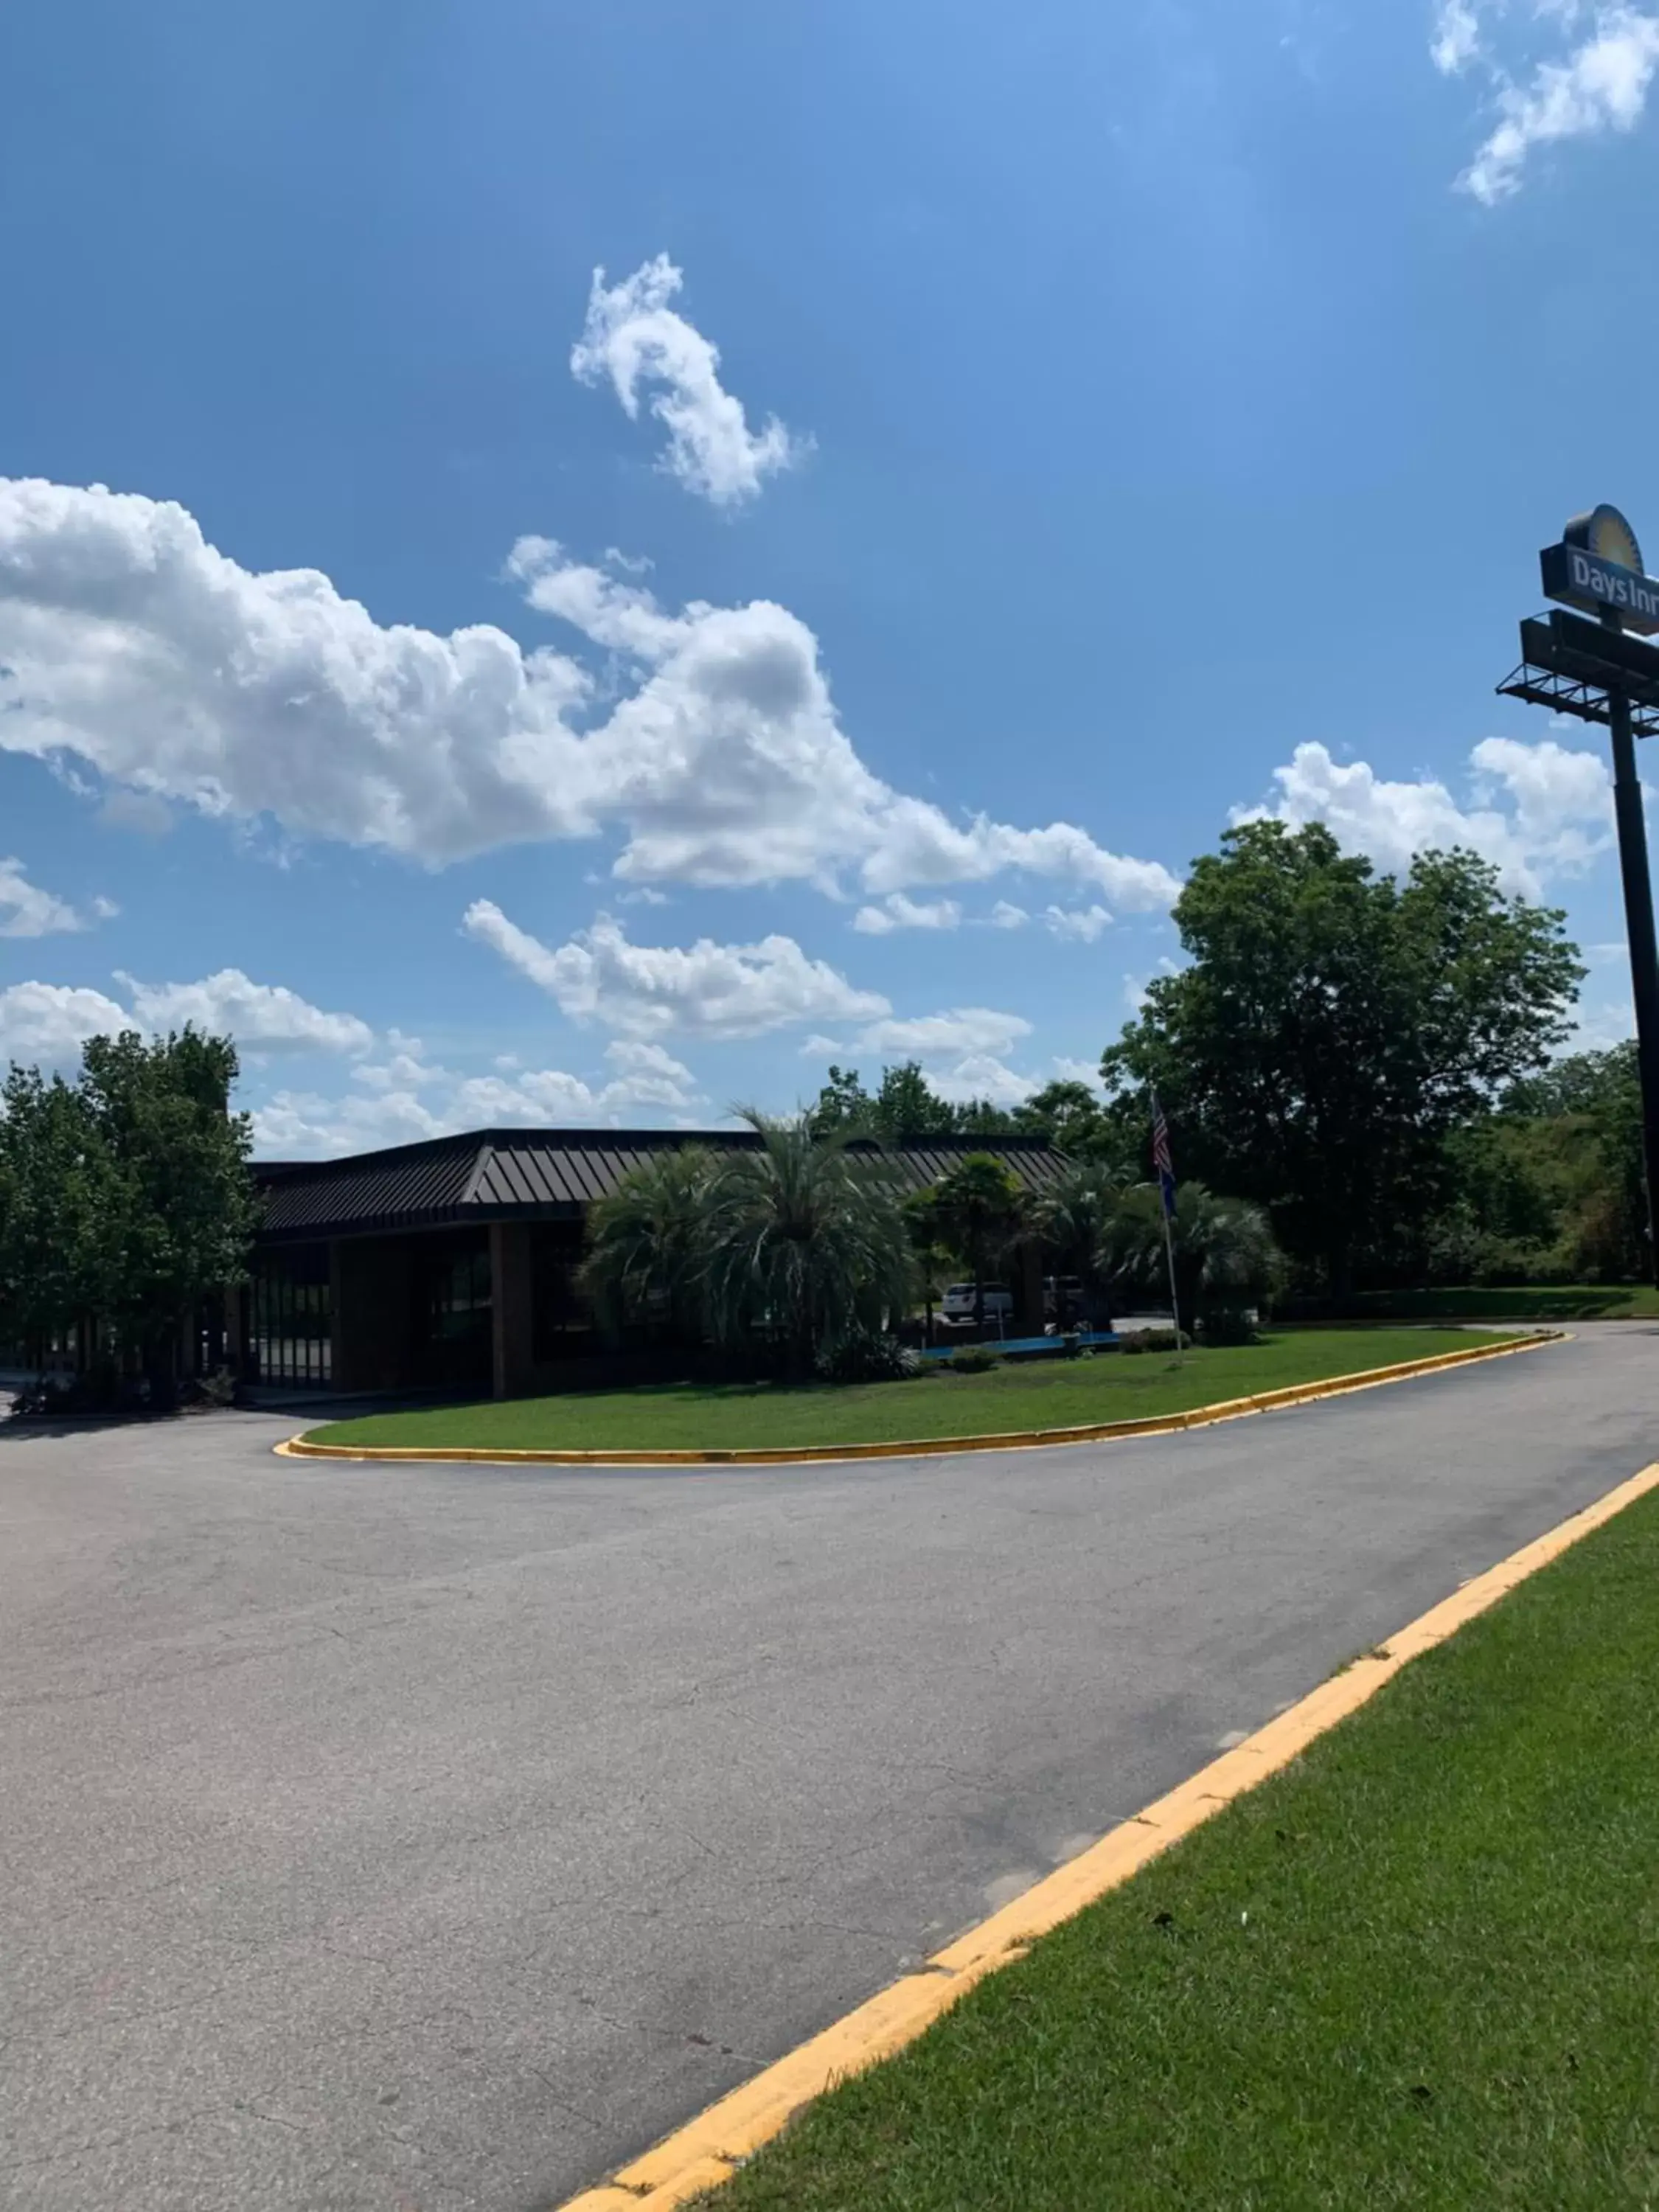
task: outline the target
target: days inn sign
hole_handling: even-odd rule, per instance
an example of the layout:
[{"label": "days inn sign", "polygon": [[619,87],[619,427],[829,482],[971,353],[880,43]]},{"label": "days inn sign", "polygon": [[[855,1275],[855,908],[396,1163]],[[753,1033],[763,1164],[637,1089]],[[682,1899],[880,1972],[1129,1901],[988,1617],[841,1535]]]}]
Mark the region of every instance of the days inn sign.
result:
[{"label": "days inn sign", "polygon": [[1638,543],[1629,523],[1617,508],[1603,504],[1574,519],[1567,526],[1561,543],[1545,549],[1540,555],[1543,589],[1549,598],[1590,613],[1610,613],[1624,629],[1650,635],[1659,632],[1659,581],[1646,576]]}]

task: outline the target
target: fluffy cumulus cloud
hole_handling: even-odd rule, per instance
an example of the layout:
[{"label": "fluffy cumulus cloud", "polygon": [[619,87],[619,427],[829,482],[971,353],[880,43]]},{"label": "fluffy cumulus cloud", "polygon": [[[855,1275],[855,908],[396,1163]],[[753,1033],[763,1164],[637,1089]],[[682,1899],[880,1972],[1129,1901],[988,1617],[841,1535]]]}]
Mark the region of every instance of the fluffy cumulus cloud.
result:
[{"label": "fluffy cumulus cloud", "polygon": [[1313,821],[1324,822],[1347,848],[1366,854],[1389,871],[1408,866],[1414,854],[1433,848],[1467,847],[1494,863],[1510,890],[1536,897],[1551,880],[1581,873],[1610,847],[1612,836],[1611,778],[1601,757],[1544,740],[1530,744],[1492,737],[1472,749],[1469,801],[1463,803],[1439,780],[1389,781],[1364,762],[1339,763],[1322,744],[1304,744],[1273,775],[1277,794],[1267,806],[1233,810],[1235,822],[1269,815],[1297,827]]},{"label": "fluffy cumulus cloud", "polygon": [[615,873],[629,884],[743,886],[803,879],[839,894],[849,881],[868,901],[1023,872],[1127,909],[1166,907],[1179,886],[1161,864],[1115,854],[1070,823],[1025,828],[945,811],[895,791],[865,766],[839,723],[811,630],[775,603],[665,611],[637,580],[569,561],[546,538],[521,540],[507,570],[531,604],[618,659],[623,687],[604,692],[580,661],[549,647],[527,652],[500,629],[478,625],[442,635],[406,625],[383,626],[317,571],[251,572],[215,549],[182,507],[130,494],[0,478],[0,747],[95,770],[109,784],[225,817],[270,818],[289,833],[385,848],[436,864],[510,843],[617,836]]},{"label": "fluffy cumulus cloud", "polygon": [[0,859],[0,937],[34,938],[54,933],[79,931],[89,927],[94,921],[111,918],[117,910],[111,902],[100,897],[88,914],[29,881],[22,862],[15,857]]},{"label": "fluffy cumulus cloud", "polygon": [[77,1063],[82,1046],[90,1036],[132,1030],[156,1034],[191,1024],[216,1033],[231,1033],[240,1046],[252,1053],[284,1050],[355,1054],[367,1051],[374,1042],[374,1031],[353,1015],[325,1012],[284,987],[256,984],[239,970],[227,969],[193,983],[149,984],[118,970],[114,979],[126,994],[126,1004],[95,989],[30,981],[0,992],[0,1059],[64,1069]]},{"label": "fluffy cumulus cloud", "polygon": [[775,416],[751,431],[743,404],[720,382],[718,349],[672,305],[683,289],[683,272],[661,253],[615,286],[607,287],[603,268],[594,272],[584,330],[570,356],[573,374],[586,384],[609,381],[629,419],[638,419],[643,393],[650,392],[649,410],[669,434],[660,465],[684,487],[718,506],[732,506],[755,497],[767,477],[794,464],[810,447],[810,441],[793,435]]},{"label": "fluffy cumulus cloud", "polygon": [[322,1011],[286,987],[257,983],[238,969],[227,969],[192,983],[147,983],[118,970],[116,976],[131,994],[133,1023],[145,1030],[159,1032],[181,1029],[187,1024],[214,1034],[231,1033],[240,1047],[257,1051],[367,1052],[374,1042],[370,1026],[352,1014]]},{"label": "fluffy cumulus cloud", "polygon": [[67,1073],[78,1063],[82,1046],[92,1036],[116,1034],[134,1025],[127,1009],[95,989],[27,981],[0,990],[0,1064],[13,1061]]},{"label": "fluffy cumulus cloud", "polygon": [[[1430,49],[1435,65],[1448,76],[1478,70],[1489,88],[1496,119],[1459,182],[1478,200],[1490,206],[1519,190],[1528,159],[1540,147],[1613,131],[1629,131],[1643,116],[1659,55],[1659,16],[1622,4],[1591,11],[1577,0],[1543,0],[1528,10],[1507,9],[1499,0],[1441,0]],[[1553,50],[1538,53],[1534,43],[1541,37],[1553,42]]]},{"label": "fluffy cumulus cloud", "polygon": [[893,892],[878,905],[868,905],[860,908],[854,920],[854,929],[864,933],[881,935],[903,929],[954,930],[962,923],[961,906],[955,901],[915,902],[901,892]]},{"label": "fluffy cumulus cloud", "polygon": [[417,1041],[392,1036],[386,1056],[353,1069],[353,1086],[342,1096],[282,1089],[252,1111],[256,1150],[269,1158],[325,1156],[416,1141],[479,1127],[615,1126],[625,1121],[684,1123],[707,1115],[709,1105],[690,1068],[657,1044],[619,1038],[605,1048],[606,1073],[585,1076],[562,1070],[526,1068],[506,1055],[501,1073],[459,1073],[429,1059]]},{"label": "fluffy cumulus cloud", "polygon": [[1112,917],[1108,910],[1097,903],[1083,908],[1063,908],[1052,904],[1045,910],[1044,921],[1050,933],[1060,939],[1086,944],[1093,944],[1111,923]]},{"label": "fluffy cumulus cloud", "polygon": [[884,1054],[901,1060],[913,1057],[926,1060],[1006,1052],[1031,1032],[1031,1024],[1020,1016],[981,1007],[967,1007],[913,1018],[884,1018],[871,1023],[858,1032],[853,1042],[857,1049]]},{"label": "fluffy cumulus cloud", "polygon": [[557,948],[549,947],[511,921],[494,902],[478,900],[466,910],[462,927],[550,995],[565,1014],[580,1022],[592,1019],[628,1036],[647,1041],[671,1033],[720,1039],[753,1036],[795,1023],[859,1018],[886,1013],[889,1003],[881,994],[858,989],[826,963],[811,958],[793,939],[775,934],[750,945],[729,945],[702,938],[689,946],[647,946],[632,942],[615,919],[605,915]]},{"label": "fluffy cumulus cloud", "polygon": [[941,1096],[954,1102],[985,1099],[1006,1107],[1018,1104],[1039,1086],[1039,1079],[1007,1066],[1006,1056],[1031,1034],[1031,1024],[1020,1016],[983,1007],[965,1007],[915,1018],[882,1017],[842,1039],[815,1034],[802,1047],[803,1054],[816,1060],[850,1061],[869,1054],[889,1065],[914,1060],[920,1064],[930,1085]]}]

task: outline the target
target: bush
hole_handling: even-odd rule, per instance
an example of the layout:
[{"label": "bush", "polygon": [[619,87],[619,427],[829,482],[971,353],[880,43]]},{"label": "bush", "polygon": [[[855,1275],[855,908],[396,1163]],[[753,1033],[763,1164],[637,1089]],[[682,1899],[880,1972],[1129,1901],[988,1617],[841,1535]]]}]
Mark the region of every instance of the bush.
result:
[{"label": "bush", "polygon": [[1191,1346],[1194,1339],[1185,1332],[1178,1332],[1172,1328],[1125,1332],[1121,1340],[1121,1347],[1124,1353],[1131,1356],[1158,1352],[1174,1352]]},{"label": "bush", "polygon": [[1242,1346],[1257,1341],[1257,1332],[1251,1309],[1237,1306],[1220,1306],[1201,1311],[1199,1316],[1199,1327],[1205,1344],[1213,1346]]},{"label": "bush", "polygon": [[926,1364],[918,1352],[894,1337],[873,1331],[855,1328],[832,1347],[818,1356],[814,1370],[821,1380],[839,1383],[854,1383],[908,1379],[922,1372]]},{"label": "bush", "polygon": [[952,1372],[963,1375],[975,1375],[985,1373],[1002,1364],[1000,1354],[989,1345],[974,1345],[963,1347],[951,1355],[948,1360],[943,1363]]}]

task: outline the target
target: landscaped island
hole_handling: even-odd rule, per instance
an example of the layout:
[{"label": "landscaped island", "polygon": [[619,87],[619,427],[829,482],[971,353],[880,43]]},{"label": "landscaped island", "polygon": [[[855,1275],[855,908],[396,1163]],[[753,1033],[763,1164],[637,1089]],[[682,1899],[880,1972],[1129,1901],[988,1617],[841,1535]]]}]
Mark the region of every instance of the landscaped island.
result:
[{"label": "landscaped island", "polygon": [[335,1423],[310,1431],[307,1441],[373,1447],[623,1450],[779,1449],[997,1434],[1147,1418],[1503,1340],[1498,1333],[1403,1327],[1273,1332],[1246,1346],[1190,1349],[1178,1364],[1172,1353],[1103,1353],[1091,1358],[1003,1365],[981,1375],[936,1374],[913,1380],[858,1385],[761,1383],[671,1385],[459,1405]]},{"label": "landscaped island", "polygon": [[1659,1498],[1649,1496],[1385,1687],[1364,1711],[965,1998],[911,2050],[832,2093],[703,2204],[724,2212],[1059,2212],[1319,2207],[1328,2212],[1413,2207],[1546,2206],[1584,2211],[1653,2203],[1659,2180],[1652,1905],[1659,1782],[1650,1741],[1659,1686]]}]

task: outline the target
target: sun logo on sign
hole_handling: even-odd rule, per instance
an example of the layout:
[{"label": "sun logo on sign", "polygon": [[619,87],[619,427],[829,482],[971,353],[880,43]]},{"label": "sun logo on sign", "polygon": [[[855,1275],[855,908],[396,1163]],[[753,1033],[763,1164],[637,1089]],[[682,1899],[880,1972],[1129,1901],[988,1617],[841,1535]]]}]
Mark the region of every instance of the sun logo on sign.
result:
[{"label": "sun logo on sign", "polygon": [[1567,526],[1562,541],[1609,563],[1643,574],[1646,574],[1640,547],[1632,526],[1618,508],[1604,503],[1575,518]]}]

